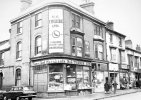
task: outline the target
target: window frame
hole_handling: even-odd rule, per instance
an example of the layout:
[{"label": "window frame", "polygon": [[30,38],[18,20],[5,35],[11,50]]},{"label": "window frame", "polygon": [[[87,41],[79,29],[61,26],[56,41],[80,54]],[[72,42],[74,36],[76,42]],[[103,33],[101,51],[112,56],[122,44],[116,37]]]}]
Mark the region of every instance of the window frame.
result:
[{"label": "window frame", "polygon": [[17,41],[16,50],[16,59],[22,58],[22,42],[20,40],[18,43]]},{"label": "window frame", "polygon": [[[104,60],[104,47],[103,42],[98,42],[94,41],[93,43],[94,47],[94,58],[96,58],[94,59]],[[100,52],[99,48],[100,44],[102,47],[102,52]],[[100,59],[100,54],[98,53],[102,53],[102,58]]]},{"label": "window frame", "polygon": [[[39,35],[35,37],[35,55],[42,54],[42,39],[41,36]],[[36,42],[40,42],[40,45],[38,45],[39,43]],[[39,48],[41,48],[39,49]],[[39,40],[40,39],[40,40]],[[40,49],[41,49],[41,50]],[[40,50],[40,51],[39,51]]]},{"label": "window frame", "polygon": [[[42,13],[37,13],[35,16],[35,27],[41,27],[42,25]],[[40,17],[41,17],[41,18],[40,19]]]},{"label": "window frame", "polygon": [[22,34],[23,32],[23,22],[21,21],[17,23],[17,34]]},{"label": "window frame", "polygon": [[[83,36],[77,35],[71,35],[71,55],[79,57],[84,57],[83,56],[84,49],[83,51],[84,48],[84,45]],[[77,40],[78,38],[82,40],[82,46],[78,46]],[[78,49],[81,49],[82,54],[81,55],[81,56],[78,55]],[[75,41],[75,45],[73,45],[73,38]],[[74,54],[72,49],[74,48],[75,52]]]},{"label": "window frame", "polygon": [[72,14],[72,27],[75,27],[80,29],[80,28],[81,24],[80,26],[81,22],[81,18],[80,15],[73,13]]}]

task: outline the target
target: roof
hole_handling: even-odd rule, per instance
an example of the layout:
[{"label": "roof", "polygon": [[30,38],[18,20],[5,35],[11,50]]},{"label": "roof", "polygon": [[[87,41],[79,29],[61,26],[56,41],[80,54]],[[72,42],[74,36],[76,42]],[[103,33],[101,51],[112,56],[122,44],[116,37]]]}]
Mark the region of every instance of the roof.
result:
[{"label": "roof", "polygon": [[110,29],[106,27],[107,30],[116,34],[125,38],[127,36],[114,30]]},{"label": "roof", "polygon": [[3,40],[5,41],[1,41],[0,44],[0,52],[6,51],[10,49],[10,45],[9,40]]},{"label": "roof", "polygon": [[22,12],[16,17],[10,21],[11,23],[21,18],[31,14],[32,13],[47,6],[55,5],[59,5],[57,6],[61,5],[65,6],[77,11],[90,18],[91,18],[96,21],[102,24],[106,25],[106,23],[100,20],[95,17],[94,16],[94,15],[84,9],[77,5],[73,3],[68,0],[56,0],[58,1],[54,0],[45,0],[37,4],[30,7],[24,11]]},{"label": "roof", "polygon": [[141,54],[141,51],[140,51],[127,47],[124,48],[135,52]]}]

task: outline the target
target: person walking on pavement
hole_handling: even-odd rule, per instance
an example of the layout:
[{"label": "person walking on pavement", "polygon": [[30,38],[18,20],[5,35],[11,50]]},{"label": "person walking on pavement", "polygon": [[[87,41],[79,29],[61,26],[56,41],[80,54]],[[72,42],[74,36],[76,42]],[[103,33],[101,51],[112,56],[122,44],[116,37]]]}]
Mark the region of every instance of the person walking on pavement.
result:
[{"label": "person walking on pavement", "polygon": [[110,86],[108,80],[107,76],[106,79],[106,81],[104,85],[105,92],[106,94],[109,93]]},{"label": "person walking on pavement", "polygon": [[117,85],[118,85],[115,80],[113,84],[112,83],[114,90],[114,95],[116,93]]}]

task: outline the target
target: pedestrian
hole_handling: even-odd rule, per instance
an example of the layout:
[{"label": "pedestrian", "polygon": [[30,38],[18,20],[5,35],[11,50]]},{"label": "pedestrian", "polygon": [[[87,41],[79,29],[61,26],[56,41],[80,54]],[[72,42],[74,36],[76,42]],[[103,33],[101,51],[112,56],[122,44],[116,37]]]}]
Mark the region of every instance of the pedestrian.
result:
[{"label": "pedestrian", "polygon": [[108,79],[106,79],[106,81],[104,85],[105,92],[106,94],[109,93],[110,85],[109,87]]},{"label": "pedestrian", "polygon": [[114,90],[114,95],[116,93],[117,85],[118,85],[115,80],[113,84],[112,83]]}]

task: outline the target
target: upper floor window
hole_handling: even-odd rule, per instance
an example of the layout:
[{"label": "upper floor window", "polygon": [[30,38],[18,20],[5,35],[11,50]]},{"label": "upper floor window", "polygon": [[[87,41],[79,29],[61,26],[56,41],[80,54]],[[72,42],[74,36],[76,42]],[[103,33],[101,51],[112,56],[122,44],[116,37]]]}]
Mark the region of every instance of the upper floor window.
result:
[{"label": "upper floor window", "polygon": [[74,37],[74,36],[71,38],[72,42],[72,54],[73,56],[77,56],[82,57],[83,47],[83,42],[82,38],[78,37]]},{"label": "upper floor window", "polygon": [[133,67],[133,56],[132,55],[128,55],[128,64],[131,66],[129,67]]},{"label": "upper floor window", "polygon": [[90,55],[90,45],[89,41],[85,41],[85,56],[89,57]]},{"label": "upper floor window", "polygon": [[40,54],[41,54],[42,50],[41,49],[41,36],[37,36],[35,39],[35,55]]},{"label": "upper floor window", "polygon": [[135,56],[135,64],[134,62],[135,66],[135,67],[139,67],[139,57]]},{"label": "upper floor window", "polygon": [[0,53],[0,65],[4,65],[4,53]]},{"label": "upper floor window", "polygon": [[112,48],[110,49],[111,53],[111,60],[112,62],[116,62],[116,48]]},{"label": "upper floor window", "polygon": [[35,27],[40,27],[42,24],[42,15],[43,14],[39,13],[35,15]]},{"label": "upper floor window", "polygon": [[18,22],[17,25],[17,33],[19,34],[23,33],[23,26],[22,22]]},{"label": "upper floor window", "polygon": [[18,42],[17,45],[16,57],[17,59],[22,57],[22,43],[20,42]]},{"label": "upper floor window", "polygon": [[121,63],[125,62],[125,51],[120,50],[120,63]]},{"label": "upper floor window", "polygon": [[113,43],[113,36],[114,35],[110,34],[110,43]]},{"label": "upper floor window", "polygon": [[119,37],[119,46],[122,46],[122,38]]},{"label": "upper floor window", "polygon": [[99,44],[100,43],[95,43],[94,46],[95,54],[95,58],[98,58],[99,60],[103,60],[103,51],[104,53],[103,49],[103,45],[101,43]]},{"label": "upper floor window", "polygon": [[103,37],[103,30],[102,26],[98,25],[95,25],[94,34],[99,36]]},{"label": "upper floor window", "polygon": [[77,15],[72,13],[72,27],[80,28],[80,16]]}]

